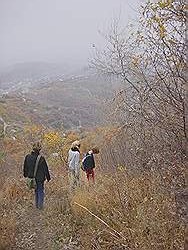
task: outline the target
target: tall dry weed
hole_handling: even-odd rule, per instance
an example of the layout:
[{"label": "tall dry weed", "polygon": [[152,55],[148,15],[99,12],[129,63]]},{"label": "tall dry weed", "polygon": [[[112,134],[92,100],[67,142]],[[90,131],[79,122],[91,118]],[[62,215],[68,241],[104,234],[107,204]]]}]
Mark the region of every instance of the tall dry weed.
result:
[{"label": "tall dry weed", "polygon": [[[125,170],[120,170],[115,173],[111,173],[101,176],[99,182],[96,186],[90,187],[90,191],[85,191],[81,190],[76,192],[72,202],[73,210],[77,218],[81,218],[83,227],[80,233],[86,235],[82,240],[84,241],[83,245],[88,247],[84,249],[97,249],[93,246],[96,245],[102,249],[140,249],[138,250],[159,249],[163,250],[170,249],[183,249],[184,234],[185,226],[182,222],[177,213],[177,206],[174,194],[164,189],[158,174],[150,172],[136,175],[128,175]],[[93,213],[106,222],[110,226],[107,227],[94,217],[82,208],[77,206],[74,202],[83,205]],[[114,233],[113,229],[122,234],[122,238],[118,235]]]}]

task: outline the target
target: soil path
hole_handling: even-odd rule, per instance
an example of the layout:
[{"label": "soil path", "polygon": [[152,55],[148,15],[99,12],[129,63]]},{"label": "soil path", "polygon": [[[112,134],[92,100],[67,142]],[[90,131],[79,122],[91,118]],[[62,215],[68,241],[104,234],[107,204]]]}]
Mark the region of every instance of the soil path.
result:
[{"label": "soil path", "polygon": [[24,210],[24,209],[20,210],[20,214],[18,215],[17,222],[16,242],[14,248],[13,246],[13,250],[41,250],[50,250],[52,249],[51,244],[52,232],[47,231],[45,214],[44,211],[38,210],[31,206]]}]

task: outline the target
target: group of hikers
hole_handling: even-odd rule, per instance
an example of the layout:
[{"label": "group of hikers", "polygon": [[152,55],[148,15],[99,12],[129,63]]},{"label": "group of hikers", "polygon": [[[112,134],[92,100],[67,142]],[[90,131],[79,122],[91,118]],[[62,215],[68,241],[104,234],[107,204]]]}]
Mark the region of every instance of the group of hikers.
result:
[{"label": "group of hikers", "polygon": [[[33,148],[31,153],[26,155],[24,162],[23,173],[24,177],[28,178],[29,187],[35,189],[35,200],[36,208],[43,209],[44,199],[44,183],[46,179],[49,182],[51,178],[50,175],[47,163],[44,157],[40,153],[42,147],[40,142],[36,142],[38,143],[34,143]],[[71,190],[80,185],[80,168],[85,172],[88,182],[92,181],[94,184],[95,180],[95,175],[94,171],[95,165],[94,154],[99,154],[99,149],[95,147],[90,149],[84,156],[80,165],[80,142],[77,140],[72,143],[72,144],[69,150],[68,155],[68,168]]]}]

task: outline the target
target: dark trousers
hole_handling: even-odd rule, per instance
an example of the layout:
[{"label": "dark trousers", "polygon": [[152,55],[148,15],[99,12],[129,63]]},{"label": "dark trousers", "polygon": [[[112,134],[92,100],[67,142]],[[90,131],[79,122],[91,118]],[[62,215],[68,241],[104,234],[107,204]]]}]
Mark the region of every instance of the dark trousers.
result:
[{"label": "dark trousers", "polygon": [[37,208],[41,209],[43,208],[44,198],[44,182],[36,181],[37,186],[35,190],[35,203]]}]

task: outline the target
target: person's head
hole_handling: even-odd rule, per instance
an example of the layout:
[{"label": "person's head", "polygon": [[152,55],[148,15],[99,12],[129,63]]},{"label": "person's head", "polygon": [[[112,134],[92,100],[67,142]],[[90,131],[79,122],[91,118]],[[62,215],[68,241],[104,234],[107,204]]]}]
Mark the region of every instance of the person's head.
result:
[{"label": "person's head", "polygon": [[77,140],[75,141],[71,144],[71,148],[80,148],[80,142]]},{"label": "person's head", "polygon": [[96,147],[95,147],[91,149],[93,154],[98,154],[100,152],[98,148]]},{"label": "person's head", "polygon": [[39,152],[41,150],[42,146],[40,142],[37,142],[33,144],[33,151],[35,152]]}]

